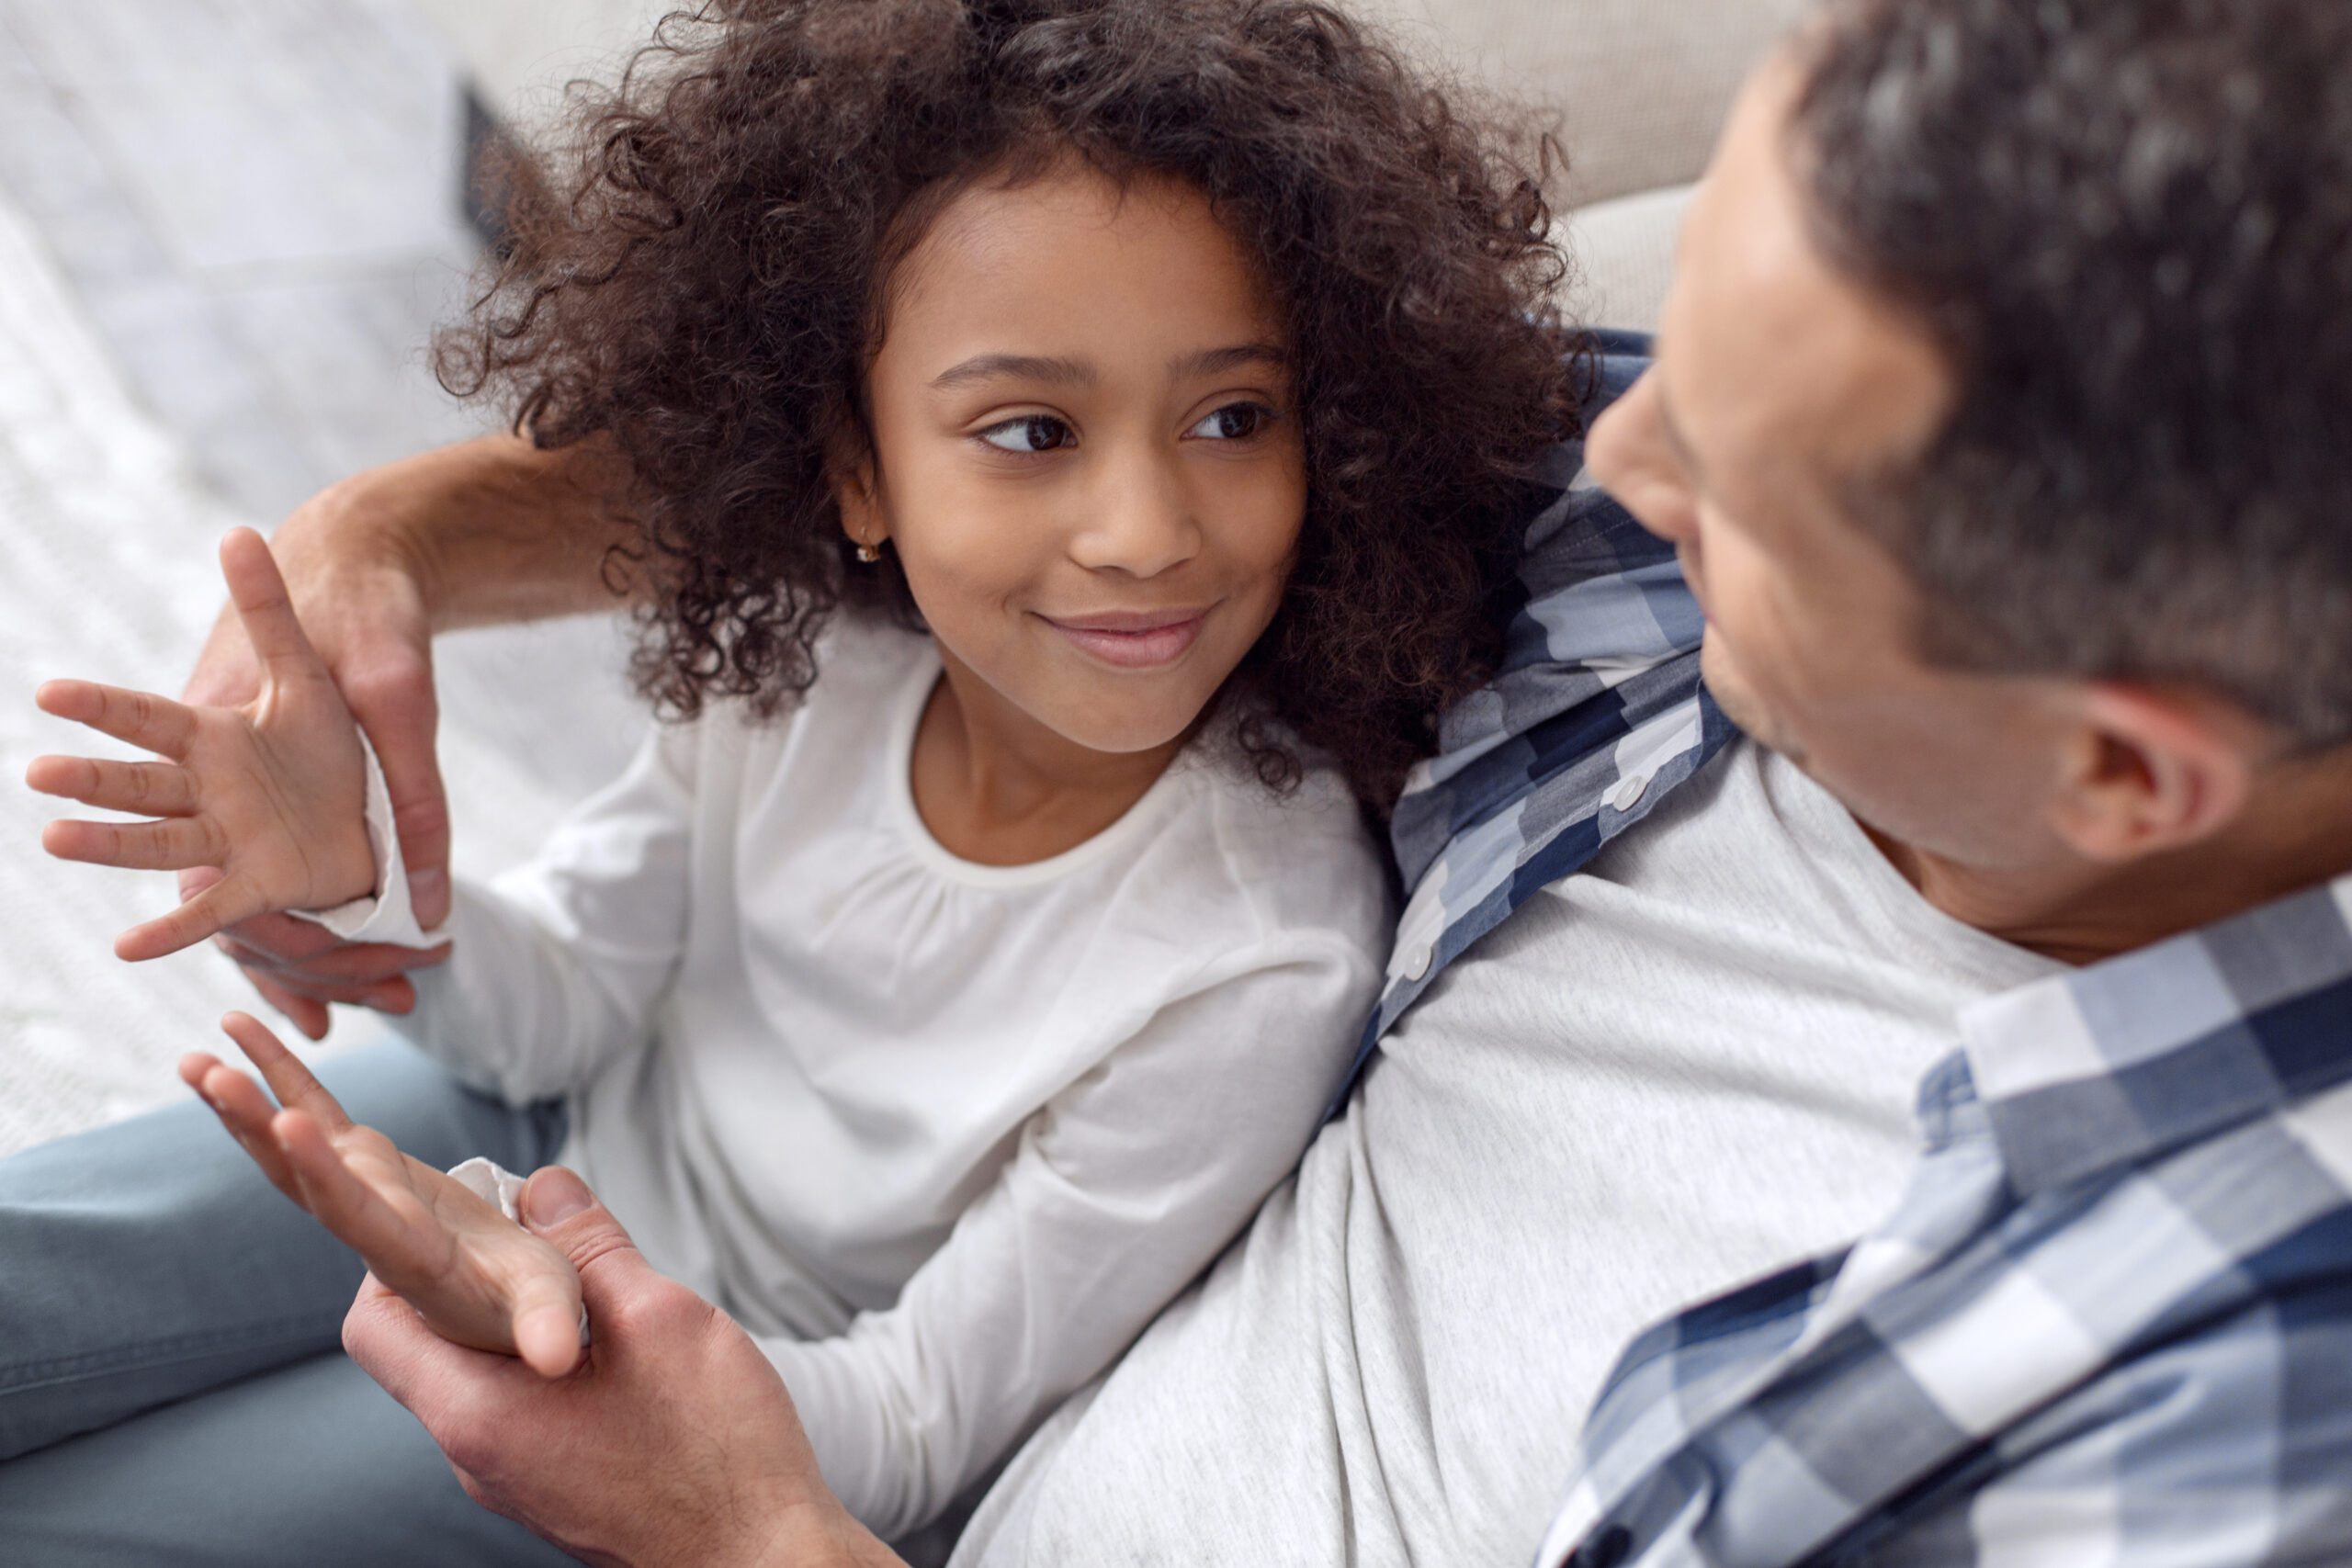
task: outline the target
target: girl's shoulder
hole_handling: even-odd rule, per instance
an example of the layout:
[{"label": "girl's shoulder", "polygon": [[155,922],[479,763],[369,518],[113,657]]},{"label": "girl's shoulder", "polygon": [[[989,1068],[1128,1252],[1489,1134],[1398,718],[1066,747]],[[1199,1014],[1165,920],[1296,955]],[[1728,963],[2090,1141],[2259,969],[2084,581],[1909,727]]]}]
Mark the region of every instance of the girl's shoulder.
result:
[{"label": "girl's shoulder", "polygon": [[1371,941],[1384,930],[1389,915],[1392,880],[1386,846],[1336,770],[1309,765],[1295,788],[1277,794],[1231,758],[1193,752],[1178,761],[1182,807],[1172,813],[1152,853],[1166,866],[1185,871],[1198,890],[1236,914],[1243,910],[1260,930],[1318,927],[1335,930],[1353,941]]},{"label": "girl's shoulder", "polygon": [[904,711],[937,674],[937,655],[928,637],[861,617],[843,616],[824,631],[814,650],[814,679],[806,691],[765,714],[751,696],[711,697],[692,719],[660,723],[658,745],[670,765],[714,809],[749,811],[760,800],[779,792],[847,787],[855,795],[852,775],[883,766],[879,753]]}]

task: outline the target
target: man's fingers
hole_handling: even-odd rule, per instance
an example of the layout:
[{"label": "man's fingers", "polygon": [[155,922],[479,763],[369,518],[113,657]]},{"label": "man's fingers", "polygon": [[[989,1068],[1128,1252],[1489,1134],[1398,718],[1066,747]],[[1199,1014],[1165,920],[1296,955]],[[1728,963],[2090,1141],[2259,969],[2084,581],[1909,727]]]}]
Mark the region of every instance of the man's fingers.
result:
[{"label": "man's fingers", "polygon": [[184,761],[196,724],[192,710],[156,694],[77,680],[57,680],[46,682],[36,692],[36,705],[50,715],[81,724],[175,761]]},{"label": "man's fingers", "polygon": [[413,1010],[416,999],[413,987],[404,979],[362,984],[313,981],[275,971],[270,976],[274,991],[323,1004],[341,1004],[362,1007],[401,1017]]},{"label": "man's fingers", "polygon": [[309,957],[285,959],[254,948],[232,932],[221,941],[222,950],[240,964],[265,967],[282,980],[313,986],[367,987],[400,978],[412,970],[435,966],[447,962],[453,949],[447,942],[424,951],[389,943],[355,943],[334,948]]},{"label": "man's fingers", "polygon": [[517,1381],[536,1386],[540,1380],[505,1356],[460,1346],[441,1337],[406,1300],[371,1272],[363,1280],[344,1325],[343,1343],[351,1359],[398,1402],[416,1415],[437,1437],[462,1391]]},{"label": "man's fingers", "polygon": [[40,793],[72,800],[101,809],[130,812],[158,818],[189,815],[198,807],[194,773],[177,764],[136,762],[45,754],[28,765],[25,776],[28,786]]},{"label": "man's fingers", "polygon": [[322,1040],[331,1030],[331,1015],[328,1007],[318,999],[297,995],[282,987],[268,976],[246,966],[243,971],[260,995],[298,1030],[313,1042]]},{"label": "man's fingers", "polygon": [[129,869],[174,870],[220,864],[228,850],[216,825],[208,818],[199,817],[127,824],[66,819],[50,822],[43,829],[41,841],[46,852],[60,859]]},{"label": "man's fingers", "polygon": [[225,936],[239,946],[227,951],[240,963],[272,967],[304,964],[320,954],[345,946],[342,940],[319,923],[281,913],[271,913],[241,923]]},{"label": "man's fingers", "polygon": [[438,766],[436,747],[437,710],[428,646],[422,646],[364,673],[354,672],[343,680],[345,699],[377,752],[384,775],[402,858],[408,869],[412,906],[421,927],[431,931],[447,919],[450,906],[448,873],[450,829],[445,785]]},{"label": "man's fingers", "polygon": [[327,678],[326,669],[301,626],[277,563],[262,536],[252,528],[232,528],[220,546],[220,560],[232,601],[256,659],[275,677]]},{"label": "man's fingers", "polygon": [[142,962],[173,953],[198,943],[266,907],[265,900],[241,880],[233,878],[216,885],[163,916],[125,931],[115,942],[116,955],[127,962]]},{"label": "man's fingers", "polygon": [[568,1257],[579,1275],[587,1312],[593,1321],[601,1300],[607,1302],[651,1271],[620,1223],[597,1201],[578,1175],[561,1167],[548,1167],[534,1174],[526,1183],[517,1206],[526,1227],[555,1246]]},{"label": "man's fingers", "polygon": [[307,1113],[328,1132],[340,1132],[353,1125],[337,1100],[297,1057],[265,1026],[246,1013],[232,1012],[222,1019],[222,1028],[260,1071],[283,1106]]}]

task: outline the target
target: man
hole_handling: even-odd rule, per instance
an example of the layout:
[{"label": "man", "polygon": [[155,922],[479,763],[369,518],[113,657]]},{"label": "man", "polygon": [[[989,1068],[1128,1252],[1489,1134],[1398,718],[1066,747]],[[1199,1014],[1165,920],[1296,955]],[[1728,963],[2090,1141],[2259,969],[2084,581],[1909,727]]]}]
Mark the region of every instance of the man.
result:
[{"label": "man", "polygon": [[[1449,722],[1445,751],[1398,811],[1399,851],[1414,886],[1370,1067],[1288,1184],[1217,1267],[1018,1453],[972,1519],[958,1561],[1007,1562],[2012,1562],[2340,1561],[2352,1548],[2352,16],[2302,0],[1835,0],[1744,95],[1690,220],[1653,374],[1611,358],[1589,462],[1534,527],[1512,669]],[[345,1332],[352,1351],[424,1420],[480,1495],[571,1549],[628,1562],[883,1561],[812,1475],[783,1393],[721,1315],[648,1272],[576,1181],[542,1174],[525,1213],[579,1259],[600,1347],[585,1377],[548,1386],[433,1340],[395,1301],[363,1293]],[[1669,543],[1707,615],[1706,689],[1762,743],[1729,745],[1690,682],[1680,591],[1593,480]],[[247,945],[288,998],[396,982],[347,953],[334,980]],[[1603,1369],[1638,1324],[1768,1268],[1781,1271],[1644,1335],[1604,1386]],[[533,538],[545,507],[514,497],[508,542]],[[312,557],[303,593],[338,604],[324,559]]]}]

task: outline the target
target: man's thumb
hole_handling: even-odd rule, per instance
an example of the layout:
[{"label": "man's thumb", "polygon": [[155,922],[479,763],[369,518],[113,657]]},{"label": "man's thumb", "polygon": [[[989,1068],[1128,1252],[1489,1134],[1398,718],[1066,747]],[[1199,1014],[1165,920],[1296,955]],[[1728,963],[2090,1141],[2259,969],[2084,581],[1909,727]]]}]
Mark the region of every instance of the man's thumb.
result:
[{"label": "man's thumb", "polygon": [[616,1277],[647,1268],[622,1224],[604,1207],[576,1174],[561,1167],[549,1167],[534,1173],[526,1185],[517,1207],[526,1227],[562,1251],[582,1277],[583,1292],[592,1296],[597,1292],[596,1274],[604,1275],[603,1290],[609,1292],[621,1282]]},{"label": "man's thumb", "polygon": [[519,1208],[528,1228],[543,1235],[599,1204],[579,1176],[561,1167],[548,1167],[534,1174],[525,1185]]}]

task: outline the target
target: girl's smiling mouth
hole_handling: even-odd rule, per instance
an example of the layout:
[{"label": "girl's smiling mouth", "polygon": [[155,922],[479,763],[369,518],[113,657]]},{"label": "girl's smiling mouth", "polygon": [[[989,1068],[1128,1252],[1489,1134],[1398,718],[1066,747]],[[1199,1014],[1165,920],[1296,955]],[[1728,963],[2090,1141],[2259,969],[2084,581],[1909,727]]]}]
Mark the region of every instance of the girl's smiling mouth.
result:
[{"label": "girl's smiling mouth", "polygon": [[1067,617],[1039,616],[1093,661],[1124,671],[1155,670],[1176,663],[1196,642],[1211,608],[1151,612],[1121,612]]}]

